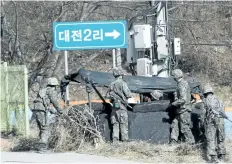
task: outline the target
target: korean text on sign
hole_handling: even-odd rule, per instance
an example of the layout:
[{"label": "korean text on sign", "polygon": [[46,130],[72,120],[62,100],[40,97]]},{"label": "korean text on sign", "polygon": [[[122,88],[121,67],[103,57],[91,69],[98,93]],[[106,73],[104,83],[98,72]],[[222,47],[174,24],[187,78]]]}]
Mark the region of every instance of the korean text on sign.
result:
[{"label": "korean text on sign", "polygon": [[69,41],[77,42],[88,41],[99,40],[103,41],[103,29],[98,30],[94,30],[86,29],[84,30],[64,30],[63,32],[59,32],[59,39],[60,41],[71,42]]}]

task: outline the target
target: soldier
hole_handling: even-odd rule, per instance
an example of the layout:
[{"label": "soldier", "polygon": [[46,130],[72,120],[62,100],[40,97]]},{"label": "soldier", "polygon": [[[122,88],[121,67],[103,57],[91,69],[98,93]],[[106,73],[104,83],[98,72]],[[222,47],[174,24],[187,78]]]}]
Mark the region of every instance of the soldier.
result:
[{"label": "soldier", "polygon": [[113,72],[114,78],[115,76],[115,81],[110,84],[109,91],[108,91],[111,101],[113,107],[112,109],[111,118],[111,122],[113,126],[113,133],[112,138],[113,136],[113,142],[117,142],[119,139],[119,135],[121,131],[121,140],[123,141],[127,141],[128,139],[128,120],[127,107],[127,103],[128,99],[132,97],[131,93],[128,87],[126,82],[122,80],[123,74],[123,73],[121,69],[114,69]]},{"label": "soldier", "polygon": [[55,78],[47,78],[49,79],[44,79],[43,82],[42,86],[37,96],[36,100],[34,100],[34,107],[33,112],[35,116],[37,123],[38,126],[40,131],[39,136],[40,142],[39,140],[40,147],[39,145],[39,150],[43,152],[44,151],[48,148],[48,140],[49,136],[47,118],[47,113],[50,112],[54,114],[56,111],[52,110],[52,109],[50,106],[50,104],[52,104],[59,114],[62,114],[63,112],[58,100],[56,88],[59,84],[58,85],[58,80]]},{"label": "soldier", "polygon": [[172,72],[175,82],[176,80],[178,85],[177,88],[175,101],[171,104],[177,108],[176,113],[176,115],[172,123],[171,128],[172,128],[171,135],[171,139],[170,143],[177,143],[179,135],[179,130],[183,135],[183,137],[184,141],[193,144],[195,141],[193,135],[190,128],[191,116],[191,103],[190,105],[191,97],[190,88],[188,83],[187,81],[183,79],[183,73],[180,69],[176,69]]},{"label": "soldier", "polygon": [[[226,152],[224,144],[225,137],[224,124],[224,119],[220,114],[220,112],[224,113],[224,106],[220,100],[215,96],[212,88],[210,85],[206,85],[203,90],[204,100],[203,99],[205,111],[205,119],[206,129],[205,127],[206,132],[207,150],[207,155],[208,159],[212,162],[217,162],[218,158],[223,161],[225,157],[225,152]],[[217,153],[216,151],[217,148]]]},{"label": "soldier", "polygon": [[202,100],[203,98],[203,96],[198,88],[194,88],[192,91],[192,96],[193,100],[191,101],[193,109],[194,107],[196,111],[197,109],[198,114],[198,118],[196,122],[193,122],[196,124],[197,130],[197,134],[199,134],[198,136],[199,141],[203,141],[205,138],[205,134],[204,136],[205,130],[205,126],[204,122],[205,118],[205,113],[204,104]]}]

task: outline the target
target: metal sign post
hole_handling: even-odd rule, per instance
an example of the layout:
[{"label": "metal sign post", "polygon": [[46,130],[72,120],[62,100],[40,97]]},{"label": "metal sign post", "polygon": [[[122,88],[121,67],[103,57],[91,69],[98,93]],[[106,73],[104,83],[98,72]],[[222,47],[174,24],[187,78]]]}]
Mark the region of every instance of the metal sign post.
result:
[{"label": "metal sign post", "polygon": [[115,49],[112,50],[112,55],[113,65],[113,69],[117,68],[116,67],[116,58]]},{"label": "metal sign post", "polygon": [[116,67],[122,68],[121,67],[122,63],[121,54],[121,50],[122,49],[118,48],[116,50]]}]

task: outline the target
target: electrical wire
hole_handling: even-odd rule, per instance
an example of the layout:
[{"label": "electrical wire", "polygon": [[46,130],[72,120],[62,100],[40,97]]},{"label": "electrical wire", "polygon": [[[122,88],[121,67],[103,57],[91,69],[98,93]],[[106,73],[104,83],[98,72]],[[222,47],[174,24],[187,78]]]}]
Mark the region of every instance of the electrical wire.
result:
[{"label": "electrical wire", "polygon": [[145,10],[137,14],[128,21],[128,30],[131,30],[133,24],[136,20],[137,17],[141,16],[145,17],[146,16],[154,9],[158,7],[158,1],[157,4],[149,9],[147,10]]}]

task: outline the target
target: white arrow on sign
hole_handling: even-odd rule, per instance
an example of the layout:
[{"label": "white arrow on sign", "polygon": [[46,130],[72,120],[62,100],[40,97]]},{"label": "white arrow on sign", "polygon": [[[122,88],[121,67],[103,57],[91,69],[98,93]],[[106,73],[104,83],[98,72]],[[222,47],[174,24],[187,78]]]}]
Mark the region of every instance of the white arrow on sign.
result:
[{"label": "white arrow on sign", "polygon": [[120,33],[118,31],[114,30],[112,31],[114,32],[106,32],[105,35],[107,37],[113,37],[115,39],[119,37],[120,35]]}]

